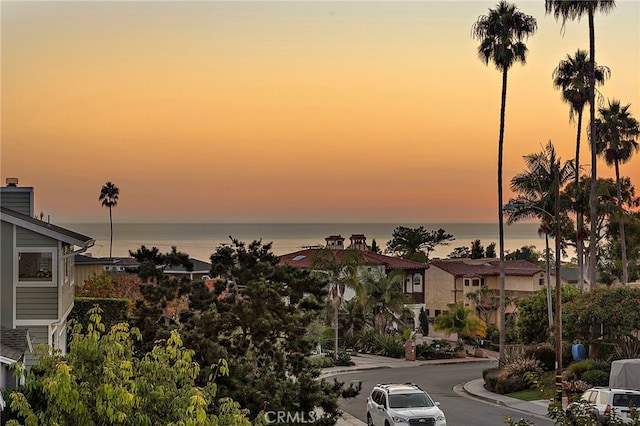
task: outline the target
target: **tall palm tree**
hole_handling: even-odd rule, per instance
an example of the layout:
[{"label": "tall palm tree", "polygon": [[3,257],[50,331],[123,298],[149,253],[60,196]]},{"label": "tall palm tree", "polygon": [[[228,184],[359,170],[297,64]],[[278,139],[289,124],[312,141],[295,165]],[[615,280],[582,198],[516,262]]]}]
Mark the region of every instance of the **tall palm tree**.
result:
[{"label": "tall palm tree", "polygon": [[[577,116],[577,129],[575,163],[575,186],[579,188],[581,135],[584,106],[589,100],[589,65],[588,52],[579,48],[573,56],[567,55],[565,59],[561,60],[553,73],[553,86],[561,91],[563,101],[569,104],[570,122]],[[584,236],[583,219],[583,211],[576,208],[576,246],[578,261],[578,281],[580,292],[584,290],[584,264],[583,241]],[[595,66],[595,84],[602,84],[610,75],[610,69],[605,66]],[[576,195],[580,194],[576,190]]]},{"label": "tall palm tree", "polygon": [[596,12],[607,13],[615,7],[615,0],[545,0],[545,9],[547,14],[552,13],[556,19],[561,18],[563,29],[567,20],[581,19],[586,13],[588,17],[589,35],[589,82],[588,86],[590,113],[590,122],[591,166],[591,179],[589,200],[590,210],[589,264],[588,270],[589,284],[592,289],[596,284],[596,244],[597,236],[596,232],[597,212],[597,169],[596,165],[597,157],[595,145],[595,79],[595,31],[594,16]]},{"label": "tall palm tree", "polygon": [[110,249],[109,256],[111,259],[112,255],[113,231],[112,212],[113,207],[117,206],[118,202],[119,194],[119,189],[112,182],[108,181],[105,185],[102,186],[99,198],[103,207],[109,207],[110,231]]},{"label": "tall palm tree", "polygon": [[540,230],[545,236],[545,246],[547,286],[547,303],[549,327],[553,327],[552,302],[551,292],[549,235],[552,234],[554,238],[562,238],[554,233],[554,220],[562,220],[554,214],[557,201],[555,195],[556,178],[561,188],[573,176],[574,168],[574,163],[569,161],[562,165],[550,140],[541,152],[524,156],[527,170],[517,174],[511,179],[511,189],[517,194],[517,198],[509,204],[515,208],[506,209],[508,224],[527,219],[536,218],[541,220]]},{"label": "tall palm tree", "polygon": [[502,74],[502,84],[498,154],[498,205],[499,239],[500,273],[499,281],[500,289],[500,359],[503,360],[506,337],[505,310],[504,235],[502,182],[502,166],[508,70],[517,62],[525,63],[528,50],[524,41],[537,30],[537,23],[536,19],[519,11],[516,6],[503,0],[498,3],[495,9],[489,9],[489,14],[480,16],[471,29],[474,38],[480,41],[478,51],[479,57],[487,64],[491,61]]},{"label": "tall palm tree", "polygon": [[311,269],[316,273],[325,277],[328,285],[329,302],[333,311],[334,339],[334,360],[338,358],[339,326],[339,312],[344,302],[344,293],[347,288],[352,289],[355,293],[358,301],[363,305],[365,300],[365,289],[361,284],[358,275],[358,267],[364,262],[361,253],[357,250],[334,250],[327,247],[316,252],[311,261]]},{"label": "tall palm tree", "polygon": [[596,140],[597,151],[605,160],[609,166],[613,165],[615,169],[618,206],[620,210],[620,217],[619,221],[620,231],[622,266],[622,284],[626,285],[628,281],[628,271],[624,219],[622,212],[622,196],[619,166],[627,162],[640,147],[636,140],[640,133],[640,127],[638,122],[629,112],[630,103],[622,108],[619,100],[609,101],[609,108],[599,108],[600,118],[595,120]]},{"label": "tall palm tree", "polygon": [[408,296],[403,292],[404,278],[404,272],[401,270],[395,270],[388,274],[381,272],[371,273],[364,276],[363,280],[367,294],[366,307],[365,312],[371,312],[373,319],[373,325],[376,330],[381,333],[385,331],[389,322],[401,317],[405,308],[405,304],[409,302]]}]

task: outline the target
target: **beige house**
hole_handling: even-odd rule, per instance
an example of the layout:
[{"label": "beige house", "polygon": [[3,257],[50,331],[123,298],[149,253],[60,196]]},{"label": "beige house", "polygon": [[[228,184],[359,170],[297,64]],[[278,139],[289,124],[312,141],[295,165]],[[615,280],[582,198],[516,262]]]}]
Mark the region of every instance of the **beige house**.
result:
[{"label": "beige house", "polygon": [[[361,253],[364,264],[358,272],[361,276],[370,273],[388,274],[394,270],[401,270],[404,275],[404,291],[410,303],[404,306],[413,313],[413,326],[418,328],[420,311],[424,306],[424,297],[425,277],[428,266],[427,264],[412,261],[384,255],[371,251],[366,242],[366,236],[362,234],[351,234],[349,247],[345,247],[345,238],[340,235],[332,235],[325,238],[325,248],[335,250],[338,259],[342,259],[347,249],[357,250]],[[288,265],[308,269],[312,267],[312,261],[317,252],[323,249],[323,246],[313,246],[313,247],[286,254],[279,257],[279,265]],[[345,299],[349,299],[356,294],[348,288],[345,294]]]},{"label": "beige house", "polygon": [[[425,308],[428,315],[434,317],[448,309],[448,305],[463,301],[466,305],[473,306],[467,295],[478,290],[483,287],[499,292],[499,259],[458,259],[432,260],[426,274]],[[544,270],[530,262],[522,260],[505,261],[505,290],[508,300],[526,296],[539,291],[546,283]],[[491,316],[490,323],[498,325],[498,315],[495,311]],[[514,305],[507,305],[506,314],[514,312]]]}]

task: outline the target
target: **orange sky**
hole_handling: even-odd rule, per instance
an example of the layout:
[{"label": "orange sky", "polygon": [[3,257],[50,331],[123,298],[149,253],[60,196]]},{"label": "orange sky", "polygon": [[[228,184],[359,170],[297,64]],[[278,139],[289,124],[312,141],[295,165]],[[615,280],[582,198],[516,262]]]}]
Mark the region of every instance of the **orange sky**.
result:
[{"label": "orange sky", "polygon": [[[496,3],[475,1],[351,2],[218,2],[61,2],[1,1],[2,82],[1,177],[18,176],[21,185],[35,187],[36,211],[51,215],[52,222],[104,222],[106,213],[97,200],[101,186],[110,179],[121,189],[120,201],[114,213],[114,221],[300,222],[382,222],[405,223],[496,221],[496,173],[501,74],[478,59],[470,30],[474,21]],[[574,158],[576,125],[568,123],[568,109],[551,83],[552,71],[566,54],[588,46],[587,21],[568,23],[563,36],[560,23],[544,14],[544,1],[517,1],[519,10],[538,18],[538,31],[527,43],[530,50],[526,66],[515,65],[509,74],[504,160],[505,200],[511,176],[525,168],[521,156],[536,152],[551,138],[563,160]],[[640,119],[640,1],[620,1],[609,16],[596,16],[596,61],[611,68],[612,77],[601,90],[605,97],[631,104],[631,114]],[[640,189],[640,154],[620,170]],[[589,149],[583,138],[582,163],[589,163]],[[602,163],[598,169],[601,176],[612,176],[612,170]]]}]

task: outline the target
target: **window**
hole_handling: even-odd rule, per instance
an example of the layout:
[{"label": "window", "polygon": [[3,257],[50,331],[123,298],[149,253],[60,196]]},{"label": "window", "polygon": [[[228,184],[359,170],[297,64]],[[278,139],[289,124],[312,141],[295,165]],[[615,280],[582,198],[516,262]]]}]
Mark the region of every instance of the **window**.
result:
[{"label": "window", "polygon": [[435,312],[435,317],[439,316],[441,312],[441,310],[436,309]]},{"label": "window", "polygon": [[472,281],[472,286],[480,286],[481,280],[478,278],[474,278]]},{"label": "window", "polygon": [[544,285],[544,278],[540,278],[539,280],[539,284],[540,286]]},{"label": "window", "polygon": [[53,283],[55,275],[54,264],[54,254],[53,250],[48,251],[42,250],[37,250],[19,249],[18,254],[18,282],[46,283]]},{"label": "window", "polygon": [[414,274],[413,277],[413,291],[418,293],[422,292],[422,276],[419,274]]},{"label": "window", "polygon": [[470,280],[466,278],[464,280],[464,286],[470,286]]}]

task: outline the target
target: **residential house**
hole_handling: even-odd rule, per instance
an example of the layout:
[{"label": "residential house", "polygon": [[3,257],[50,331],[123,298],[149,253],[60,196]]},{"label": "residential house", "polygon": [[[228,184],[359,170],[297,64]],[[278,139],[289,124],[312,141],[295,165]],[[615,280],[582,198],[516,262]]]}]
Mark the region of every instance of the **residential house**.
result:
[{"label": "residential house", "polygon": [[26,355],[33,353],[33,348],[31,338],[27,329],[8,328],[1,326],[0,331],[0,389],[10,389],[15,387],[18,383],[18,379],[9,366],[17,362],[24,362]]},{"label": "residential house", "polygon": [[[359,273],[363,274],[376,272],[387,274],[394,270],[402,270],[404,274],[404,293],[409,297],[410,303],[406,306],[414,313],[414,327],[419,325],[418,317],[421,309],[424,305],[425,289],[425,271],[429,268],[427,264],[412,261],[384,255],[372,252],[366,242],[366,236],[362,234],[353,234],[350,238],[350,244],[345,250],[345,238],[340,235],[332,235],[325,238],[326,243],[324,248],[328,248],[336,251],[339,260],[344,255],[347,249],[360,250],[364,263]],[[320,246],[315,246],[280,256],[279,265],[289,265],[306,269],[310,268],[314,257],[318,251],[324,249]],[[353,297],[353,293],[345,295],[346,299]]]},{"label": "residential house", "polygon": [[[499,260],[493,259],[436,259],[431,261],[426,276],[426,311],[429,316],[436,317],[443,311],[448,310],[448,306],[461,301],[466,305],[473,306],[467,295],[478,290],[483,287],[499,292],[499,277],[500,273]],[[526,296],[543,289],[546,282],[544,270],[532,263],[524,260],[505,261],[505,295],[511,300]],[[498,325],[498,310],[491,315],[491,323]],[[514,311],[514,305],[509,305],[506,309],[507,315]]]},{"label": "residential house", "polygon": [[[10,330],[27,330],[33,346],[43,342],[65,353],[67,344],[67,318],[73,306],[75,288],[74,269],[74,259],[76,254],[82,252],[94,244],[94,240],[89,237],[35,218],[33,216],[34,196],[33,187],[17,187],[17,178],[8,178],[6,187],[0,188],[0,209],[1,217],[0,240],[0,326]],[[28,353],[24,357],[25,364],[29,366],[35,363],[34,356]]]}]

